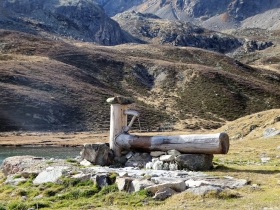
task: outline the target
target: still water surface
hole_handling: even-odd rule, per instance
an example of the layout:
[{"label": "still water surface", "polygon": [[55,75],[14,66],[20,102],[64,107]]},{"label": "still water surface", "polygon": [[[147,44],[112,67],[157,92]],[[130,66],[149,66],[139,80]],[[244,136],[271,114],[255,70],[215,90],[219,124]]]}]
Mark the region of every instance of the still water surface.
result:
[{"label": "still water surface", "polygon": [[73,158],[77,157],[82,149],[82,147],[1,147],[0,145],[0,166],[5,158],[13,156],[30,155],[39,157],[52,158],[60,159]]}]

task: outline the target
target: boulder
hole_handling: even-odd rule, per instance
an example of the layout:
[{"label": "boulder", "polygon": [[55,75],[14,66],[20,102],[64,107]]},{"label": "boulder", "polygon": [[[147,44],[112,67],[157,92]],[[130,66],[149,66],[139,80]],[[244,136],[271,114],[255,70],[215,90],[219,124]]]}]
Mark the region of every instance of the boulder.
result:
[{"label": "boulder", "polygon": [[130,192],[137,192],[150,186],[154,184],[150,181],[145,179],[143,180],[136,179],[134,180],[130,183],[129,193]]},{"label": "boulder", "polygon": [[182,169],[186,168],[190,170],[199,171],[204,170],[208,170],[213,168],[213,162],[212,164],[213,156],[212,154],[184,154],[176,157],[176,162],[177,164],[179,169]]},{"label": "boulder", "polygon": [[98,185],[96,186],[104,187],[109,185],[112,184],[108,173],[100,173],[102,174],[98,174],[93,177],[92,176],[92,181]]},{"label": "boulder", "polygon": [[4,160],[0,168],[5,176],[9,175],[10,174],[15,174],[24,170],[25,168],[30,167],[30,165],[39,163],[43,160],[44,160],[43,158],[39,158],[34,156],[12,156],[14,157],[9,157]]},{"label": "boulder", "polygon": [[169,162],[176,160],[174,159],[176,158],[172,155],[164,155],[160,156],[160,161]]},{"label": "boulder", "polygon": [[157,200],[164,200],[169,197],[175,194],[177,194],[175,193],[177,192],[172,189],[168,187],[166,187],[156,192],[153,198]]},{"label": "boulder", "polygon": [[150,162],[152,158],[151,157],[149,153],[135,153],[125,164],[126,167],[135,167],[144,168],[148,162]]},{"label": "boulder", "polygon": [[54,183],[58,181],[60,177],[64,174],[66,174],[68,167],[60,166],[56,166],[54,167],[49,167],[45,170],[39,173],[39,175],[33,180],[33,184],[40,184],[49,182],[53,182]]},{"label": "boulder", "polygon": [[186,185],[184,181],[183,180],[181,181],[168,182],[154,185],[144,188],[147,190],[153,193],[155,193],[160,190],[167,187],[172,189],[176,191],[177,192],[181,192],[185,190],[186,189]]},{"label": "boulder", "polygon": [[102,143],[98,143],[92,144],[86,143],[80,153],[81,157],[86,160],[90,162],[95,165],[99,165],[103,166],[111,164],[113,161],[113,153],[107,145],[108,144]]},{"label": "boulder", "polygon": [[127,177],[117,177],[116,179],[116,183],[118,187],[119,191],[129,191],[131,183],[134,179],[135,178]]},{"label": "boulder", "polygon": [[204,195],[211,191],[211,192],[215,192],[218,193],[222,191],[222,188],[218,186],[214,186],[209,185],[205,186],[197,187],[187,189],[187,191],[197,195]]},{"label": "boulder", "polygon": [[89,180],[91,178],[91,174],[78,173],[78,174],[73,175],[72,178],[82,180]]},{"label": "boulder", "polygon": [[273,136],[280,135],[280,130],[278,130],[275,128],[269,128],[265,129],[265,130],[263,134],[263,138],[272,137]]}]

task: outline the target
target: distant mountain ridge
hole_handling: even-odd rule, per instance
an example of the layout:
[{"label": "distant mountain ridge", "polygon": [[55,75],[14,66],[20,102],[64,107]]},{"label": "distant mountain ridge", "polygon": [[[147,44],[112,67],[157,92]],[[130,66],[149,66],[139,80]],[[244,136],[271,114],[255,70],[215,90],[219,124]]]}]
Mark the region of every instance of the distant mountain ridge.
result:
[{"label": "distant mountain ridge", "polygon": [[101,7],[96,3],[91,0],[0,0],[0,28],[14,30],[18,30],[35,34],[41,34],[50,33],[50,36],[61,35],[59,36],[69,37],[80,40],[94,42],[104,45],[112,45],[124,43],[131,41],[131,37],[123,32],[117,23],[108,17],[102,7]]},{"label": "distant mountain ridge", "polygon": [[[271,10],[280,8],[280,2],[277,0],[213,0],[161,0],[157,1],[151,0],[134,0],[130,1],[124,0],[119,1],[109,0],[94,0],[97,2],[103,7],[108,15],[112,16],[130,9],[143,13],[152,13],[164,19],[174,20],[174,19],[191,22],[197,25],[200,25],[206,28],[214,30],[221,30],[240,27],[242,25],[242,21],[254,16]],[[271,19],[271,21],[276,22],[277,20],[268,15],[262,20]],[[247,26],[251,27],[249,23]]]}]

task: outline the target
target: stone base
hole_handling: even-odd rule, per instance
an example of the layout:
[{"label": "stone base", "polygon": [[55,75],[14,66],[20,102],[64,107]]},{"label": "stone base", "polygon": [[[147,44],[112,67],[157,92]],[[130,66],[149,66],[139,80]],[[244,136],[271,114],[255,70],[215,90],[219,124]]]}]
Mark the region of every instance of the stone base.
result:
[{"label": "stone base", "polygon": [[213,168],[213,162],[212,164],[213,156],[212,154],[183,154],[176,157],[176,162],[178,166],[178,169],[186,169],[194,171],[199,171],[208,170]]}]

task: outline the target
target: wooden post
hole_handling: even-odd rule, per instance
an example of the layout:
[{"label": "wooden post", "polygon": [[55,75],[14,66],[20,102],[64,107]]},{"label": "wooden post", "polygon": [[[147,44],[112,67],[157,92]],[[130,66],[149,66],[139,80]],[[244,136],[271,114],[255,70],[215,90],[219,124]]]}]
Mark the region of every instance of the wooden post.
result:
[{"label": "wooden post", "polygon": [[127,105],[133,103],[131,99],[118,96],[117,97],[109,98],[108,97],[107,102],[111,104],[110,124],[110,137],[109,145],[110,143],[110,148],[113,152],[115,157],[120,157],[122,148],[117,145],[115,141],[115,138],[124,131],[127,127],[127,114],[125,114],[125,110],[127,110]]},{"label": "wooden post", "polygon": [[127,115],[124,114],[124,110],[126,110],[127,106],[128,105],[115,104],[111,104],[110,126],[110,149],[115,153],[113,154],[117,157],[120,157],[121,155],[121,148],[116,145],[115,140],[118,134],[122,133],[123,127],[125,127],[127,124]]}]

